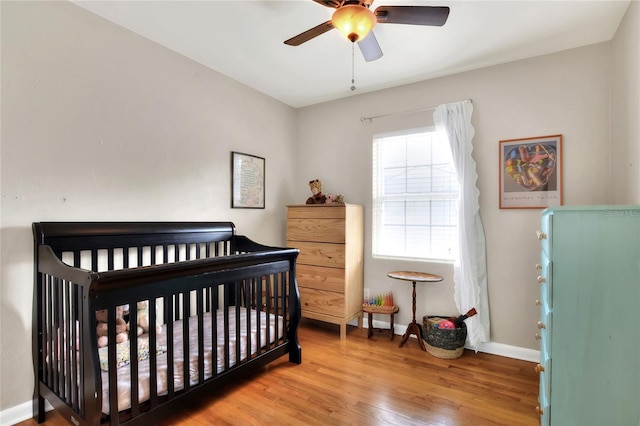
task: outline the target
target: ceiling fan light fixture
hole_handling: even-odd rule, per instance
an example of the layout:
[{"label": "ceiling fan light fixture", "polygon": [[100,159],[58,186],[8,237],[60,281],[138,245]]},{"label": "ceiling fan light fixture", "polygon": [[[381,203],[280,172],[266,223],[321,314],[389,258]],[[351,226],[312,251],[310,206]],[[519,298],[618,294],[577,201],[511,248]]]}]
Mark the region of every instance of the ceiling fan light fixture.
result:
[{"label": "ceiling fan light fixture", "polygon": [[370,9],[364,6],[355,5],[345,5],[337,9],[334,13],[331,20],[334,27],[338,29],[346,38],[353,42],[364,39],[374,27],[376,23],[376,16]]}]

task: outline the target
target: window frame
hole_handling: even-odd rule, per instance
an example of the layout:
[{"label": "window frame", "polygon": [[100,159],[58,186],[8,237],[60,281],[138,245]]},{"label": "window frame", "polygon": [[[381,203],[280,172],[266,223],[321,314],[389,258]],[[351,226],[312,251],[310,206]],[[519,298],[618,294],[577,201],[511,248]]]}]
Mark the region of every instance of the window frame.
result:
[{"label": "window frame", "polygon": [[[372,239],[371,255],[375,259],[389,259],[424,262],[453,263],[458,255],[458,222],[457,211],[460,194],[460,188],[448,145],[445,135],[437,131],[434,126],[405,129],[398,131],[374,134],[372,138]],[[430,143],[442,143],[447,144],[445,152],[438,152],[440,156],[444,155],[448,156],[449,167],[446,172],[452,174],[456,187],[454,191],[440,192],[422,192],[418,194],[413,194],[406,192],[399,194],[379,194],[384,179],[383,166],[379,159],[381,149],[378,143],[383,143],[385,139],[404,138],[405,147],[408,139],[413,136],[427,133],[431,139]],[[447,228],[455,227],[453,235],[449,237],[450,248],[449,246],[450,255],[439,255],[431,249],[426,255],[421,255],[415,252],[411,253],[411,249],[407,247],[407,241],[406,237],[411,228],[416,226],[407,223],[407,210],[405,205],[403,222],[400,226],[404,231],[404,248],[401,253],[391,253],[380,250],[380,238],[385,238],[381,233],[383,225],[379,224],[382,206],[384,201],[395,200],[407,202],[428,202],[431,208],[431,201],[446,200],[455,204],[449,208],[448,222]],[[433,214],[429,212],[428,225],[423,226],[430,232],[439,227],[433,223]],[[422,163],[428,167],[432,178],[434,162]],[[405,155],[405,170],[411,167],[408,163]],[[405,188],[406,188],[407,175],[405,171]]]}]

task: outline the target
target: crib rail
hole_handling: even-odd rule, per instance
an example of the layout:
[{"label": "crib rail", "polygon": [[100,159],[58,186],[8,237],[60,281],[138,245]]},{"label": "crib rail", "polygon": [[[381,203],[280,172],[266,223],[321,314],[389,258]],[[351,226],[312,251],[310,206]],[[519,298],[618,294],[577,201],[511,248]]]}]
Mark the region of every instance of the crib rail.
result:
[{"label": "crib rail", "polygon": [[[74,424],[145,424],[161,419],[162,413],[177,403],[181,397],[197,389],[217,386],[232,378],[235,369],[261,366],[288,352],[290,361],[300,363],[300,350],[296,332],[299,319],[299,299],[295,275],[296,250],[263,246],[235,233],[235,227],[229,222],[203,224],[185,223],[37,223],[33,225],[35,244],[34,333],[34,366],[36,377],[34,397],[34,416],[40,422],[44,420],[44,398]],[[141,369],[148,368],[150,385],[147,390],[140,387],[137,379],[130,381],[130,404],[121,412],[122,399],[114,389],[118,388],[118,376],[101,371],[95,328],[97,310],[106,310],[109,324],[115,324],[116,307],[129,305],[129,324],[137,324],[138,302],[148,302],[149,334],[139,337],[133,327],[128,333],[128,363],[125,367],[130,377],[137,378]],[[109,343],[106,350],[106,366],[109,372],[117,371],[118,358],[117,345]],[[159,365],[166,358],[166,378],[179,377],[178,386],[170,379],[165,379],[167,388],[160,392],[155,384],[162,380]],[[209,348],[206,342],[221,342],[223,347],[220,361],[214,344]],[[148,346],[148,358],[140,359],[140,343]],[[109,327],[108,342],[116,342],[115,327]],[[174,364],[183,357],[183,371],[174,371]],[[190,374],[190,356],[194,359],[197,377]],[[256,337],[242,346],[242,336],[248,334]],[[103,395],[103,379],[108,380],[109,395]],[[175,347],[173,343],[176,336],[182,340],[181,346]],[[223,322],[222,335],[218,333],[217,321]],[[108,400],[108,416],[103,413]],[[172,326],[176,320],[180,325],[179,329]],[[215,315],[223,313],[222,320]]]}]

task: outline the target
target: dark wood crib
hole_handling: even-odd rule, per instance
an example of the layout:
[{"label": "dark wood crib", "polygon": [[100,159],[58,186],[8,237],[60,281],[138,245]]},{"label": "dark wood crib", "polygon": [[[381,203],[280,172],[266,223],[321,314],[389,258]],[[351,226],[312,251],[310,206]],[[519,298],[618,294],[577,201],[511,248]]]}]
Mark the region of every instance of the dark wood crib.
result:
[{"label": "dark wood crib", "polygon": [[[235,233],[235,224],[228,222],[135,223],[99,222],[33,223],[35,269],[33,323],[33,360],[35,373],[34,416],[38,422],[44,421],[46,400],[74,425],[130,425],[153,424],[190,397],[203,394],[227,383],[288,353],[290,362],[301,364],[301,350],[297,337],[300,309],[295,267],[298,250],[263,246]],[[116,344],[116,314],[128,307],[128,340]],[[96,311],[107,312],[108,345],[98,348]],[[149,323],[148,330],[140,335],[135,326],[144,314]]]}]

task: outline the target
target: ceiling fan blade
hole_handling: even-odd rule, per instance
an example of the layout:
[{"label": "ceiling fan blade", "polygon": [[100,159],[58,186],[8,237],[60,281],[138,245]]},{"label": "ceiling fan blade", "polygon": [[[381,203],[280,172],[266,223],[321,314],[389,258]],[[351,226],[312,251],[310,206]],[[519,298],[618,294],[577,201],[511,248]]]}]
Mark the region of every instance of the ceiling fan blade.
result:
[{"label": "ceiling fan blade", "polygon": [[315,2],[327,7],[336,8],[340,7],[342,2],[338,0],[312,0],[315,1]]},{"label": "ceiling fan blade", "polygon": [[415,25],[442,26],[446,23],[450,9],[449,7],[415,6],[380,6],[374,12],[377,18],[378,23],[410,24]]},{"label": "ceiling fan blade", "polygon": [[376,38],[372,30],[363,40],[358,41],[358,45],[366,62],[374,61],[382,57],[383,55],[382,51]]},{"label": "ceiling fan blade", "polygon": [[297,46],[314,38],[334,28],[334,27],[331,21],[327,21],[300,34],[289,39],[284,42],[285,44],[293,46]]}]

